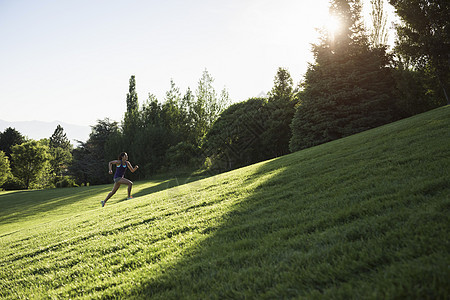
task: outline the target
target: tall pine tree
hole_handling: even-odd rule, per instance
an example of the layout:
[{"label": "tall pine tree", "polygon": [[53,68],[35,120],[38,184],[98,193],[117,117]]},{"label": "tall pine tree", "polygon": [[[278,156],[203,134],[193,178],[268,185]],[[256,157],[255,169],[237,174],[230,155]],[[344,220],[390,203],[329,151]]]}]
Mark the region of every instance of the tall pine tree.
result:
[{"label": "tall pine tree", "polygon": [[359,0],[332,0],[329,14],[336,16],[342,23],[341,30],[334,33],[323,31],[320,42],[312,47],[316,62],[309,66],[303,84],[303,89],[299,95],[300,101],[291,125],[293,135],[290,142],[290,151],[295,151],[347,136],[356,133],[393,121],[393,82],[389,65],[389,59],[383,48],[371,48],[361,20],[361,4]]},{"label": "tall pine tree", "polygon": [[55,177],[55,183],[66,173],[70,164],[72,160],[72,156],[71,152],[72,150],[72,146],[66,135],[62,126],[58,125],[53,134],[50,138],[49,143],[50,152],[51,156],[50,162],[52,171]]}]

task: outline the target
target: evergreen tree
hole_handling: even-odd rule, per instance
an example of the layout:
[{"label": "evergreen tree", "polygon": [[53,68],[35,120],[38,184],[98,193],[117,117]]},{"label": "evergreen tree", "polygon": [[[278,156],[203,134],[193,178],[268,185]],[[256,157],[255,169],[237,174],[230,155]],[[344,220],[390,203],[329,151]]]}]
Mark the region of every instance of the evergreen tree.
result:
[{"label": "evergreen tree", "polygon": [[289,142],[292,136],[290,126],[295,110],[295,106],[293,81],[287,69],[279,68],[274,80],[274,86],[269,93],[269,100],[266,108],[269,112],[266,121],[267,130],[263,133],[263,140],[270,157],[277,157],[289,153]]},{"label": "evergreen tree", "polygon": [[67,150],[71,150],[71,146],[70,142],[67,137],[62,126],[61,125],[57,125],[57,127],[54,132],[50,138],[49,144],[50,148],[61,148]]},{"label": "evergreen tree", "polygon": [[3,133],[0,133],[0,151],[2,151],[9,157],[11,157],[12,150],[12,146],[19,145],[25,142],[25,137],[19,132],[15,129],[10,127],[5,129]]},{"label": "evergreen tree", "polygon": [[50,138],[49,143],[50,153],[52,157],[50,161],[52,173],[56,175],[56,181],[58,181],[67,171],[70,164],[72,160],[72,156],[71,151],[72,151],[72,147],[66,135],[62,126],[58,125],[54,132]]},{"label": "evergreen tree", "polygon": [[303,90],[299,95],[300,102],[293,119],[291,126],[293,135],[289,145],[292,152],[360,132],[392,121],[394,117],[394,108],[393,93],[394,87],[392,74],[389,65],[390,61],[383,48],[370,48],[368,40],[364,30],[360,14],[361,8],[359,0],[335,0],[331,2],[330,13],[338,16],[343,25],[341,30],[332,36],[323,30],[321,41],[313,47],[315,63],[310,65],[307,71],[303,85]]}]

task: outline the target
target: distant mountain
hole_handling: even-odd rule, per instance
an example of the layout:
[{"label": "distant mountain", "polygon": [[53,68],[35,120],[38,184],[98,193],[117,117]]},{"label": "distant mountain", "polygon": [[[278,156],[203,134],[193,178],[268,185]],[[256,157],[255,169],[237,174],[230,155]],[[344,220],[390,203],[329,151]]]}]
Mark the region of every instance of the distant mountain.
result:
[{"label": "distant mountain", "polygon": [[72,144],[76,146],[77,144],[75,140],[79,140],[85,142],[89,137],[91,130],[90,126],[83,126],[70,124],[58,121],[49,122],[35,121],[28,121],[12,122],[0,120],[0,131],[3,132],[6,128],[10,127],[14,128],[18,131],[23,135],[29,138],[37,140],[44,138],[50,138],[53,133],[58,125],[62,126],[67,137]]}]

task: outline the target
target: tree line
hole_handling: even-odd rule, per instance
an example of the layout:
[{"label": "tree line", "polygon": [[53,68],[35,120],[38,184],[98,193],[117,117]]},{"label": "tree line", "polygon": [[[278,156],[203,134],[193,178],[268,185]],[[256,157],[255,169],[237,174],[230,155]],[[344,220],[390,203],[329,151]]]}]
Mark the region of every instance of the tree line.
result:
[{"label": "tree line", "polygon": [[215,173],[229,170],[279,156],[334,140],[432,109],[449,103],[448,96],[450,43],[448,29],[449,1],[403,0],[389,0],[401,20],[396,26],[397,37],[394,49],[388,52],[385,32],[386,24],[381,0],[371,0],[373,29],[370,33],[364,28],[361,15],[361,4],[359,0],[333,0],[330,6],[330,13],[338,17],[343,25],[339,32],[321,31],[321,39],[313,45],[314,62],[310,63],[302,81],[295,86],[287,69],[278,68],[272,89],[265,98],[253,98],[231,105],[227,89],[217,93],[213,85],[214,79],[205,69],[195,91],[188,89],[183,95],[173,81],[162,102],[150,93],[143,104],[139,106],[135,76],[131,76],[123,120],[119,123],[106,118],[93,126],[88,140],[73,148],[59,125],[50,139],[38,141],[27,140],[11,127],[0,133],[0,185],[6,188],[35,188],[106,183],[110,181],[107,170],[107,162],[115,158],[118,153],[125,151],[143,168],[133,176],[137,179],[152,176],[160,172],[175,172],[201,170]]}]

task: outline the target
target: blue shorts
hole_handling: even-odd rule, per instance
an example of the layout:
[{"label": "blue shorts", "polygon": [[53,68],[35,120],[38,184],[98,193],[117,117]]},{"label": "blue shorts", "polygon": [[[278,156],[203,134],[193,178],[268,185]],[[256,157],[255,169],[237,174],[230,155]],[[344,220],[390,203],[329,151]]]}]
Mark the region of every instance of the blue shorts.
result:
[{"label": "blue shorts", "polygon": [[122,179],[124,177],[118,177],[114,178],[114,183],[116,183]]}]

